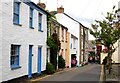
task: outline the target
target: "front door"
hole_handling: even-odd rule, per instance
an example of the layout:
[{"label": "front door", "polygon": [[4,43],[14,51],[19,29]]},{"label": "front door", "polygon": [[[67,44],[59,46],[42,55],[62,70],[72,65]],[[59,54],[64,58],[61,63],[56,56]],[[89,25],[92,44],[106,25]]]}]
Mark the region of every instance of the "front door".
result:
[{"label": "front door", "polygon": [[38,73],[41,73],[41,61],[42,51],[42,47],[38,47]]},{"label": "front door", "polygon": [[29,45],[29,59],[28,63],[29,61],[28,68],[28,77],[29,79],[32,75],[32,45]]}]

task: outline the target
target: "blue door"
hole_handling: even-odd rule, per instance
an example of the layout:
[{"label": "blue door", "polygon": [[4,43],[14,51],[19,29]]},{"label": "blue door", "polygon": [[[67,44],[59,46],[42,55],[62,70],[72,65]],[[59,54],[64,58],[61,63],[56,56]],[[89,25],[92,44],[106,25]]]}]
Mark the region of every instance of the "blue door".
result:
[{"label": "blue door", "polygon": [[30,78],[32,74],[32,45],[29,45],[29,57],[28,70],[28,78]]},{"label": "blue door", "polygon": [[41,73],[41,61],[42,51],[42,47],[38,47],[38,73]]}]

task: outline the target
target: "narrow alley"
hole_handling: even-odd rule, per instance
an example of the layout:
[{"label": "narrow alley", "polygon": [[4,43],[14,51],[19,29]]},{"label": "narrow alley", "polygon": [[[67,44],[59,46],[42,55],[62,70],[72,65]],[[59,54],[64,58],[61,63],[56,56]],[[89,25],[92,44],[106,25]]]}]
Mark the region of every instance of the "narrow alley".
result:
[{"label": "narrow alley", "polygon": [[32,83],[39,83],[41,81],[95,81],[99,82],[100,78],[100,75],[102,66],[98,64],[90,64],[87,66],[78,68],[63,72],[62,72],[58,74],[52,75],[48,77],[44,78],[40,80],[39,79]]}]

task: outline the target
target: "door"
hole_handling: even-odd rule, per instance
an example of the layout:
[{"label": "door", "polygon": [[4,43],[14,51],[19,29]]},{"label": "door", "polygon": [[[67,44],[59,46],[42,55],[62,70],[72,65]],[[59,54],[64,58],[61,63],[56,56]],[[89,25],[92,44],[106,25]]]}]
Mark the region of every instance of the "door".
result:
[{"label": "door", "polygon": [[29,79],[32,75],[32,45],[29,45],[29,59],[28,63],[29,61],[28,68],[28,77]]},{"label": "door", "polygon": [[38,73],[41,73],[41,61],[42,51],[42,47],[38,47]]}]

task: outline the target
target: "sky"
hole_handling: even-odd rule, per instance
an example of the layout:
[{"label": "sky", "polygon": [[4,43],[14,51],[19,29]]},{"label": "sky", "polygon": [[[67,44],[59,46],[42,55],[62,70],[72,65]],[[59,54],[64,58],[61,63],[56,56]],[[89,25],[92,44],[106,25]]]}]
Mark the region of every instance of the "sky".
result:
[{"label": "sky", "polygon": [[[91,24],[94,23],[94,20],[100,20],[104,19],[105,15],[106,17],[107,12],[111,12],[114,5],[115,5],[117,10],[118,6],[118,3],[120,0],[39,0],[42,2],[40,3],[45,3],[46,5],[46,10],[52,11],[56,11],[58,6],[59,8],[60,6],[64,7],[64,12],[70,16],[77,20],[85,26],[89,28],[91,28]],[[91,35],[89,33],[89,40],[94,40],[95,38]],[[37,0],[30,0],[36,3],[39,1]]]}]

